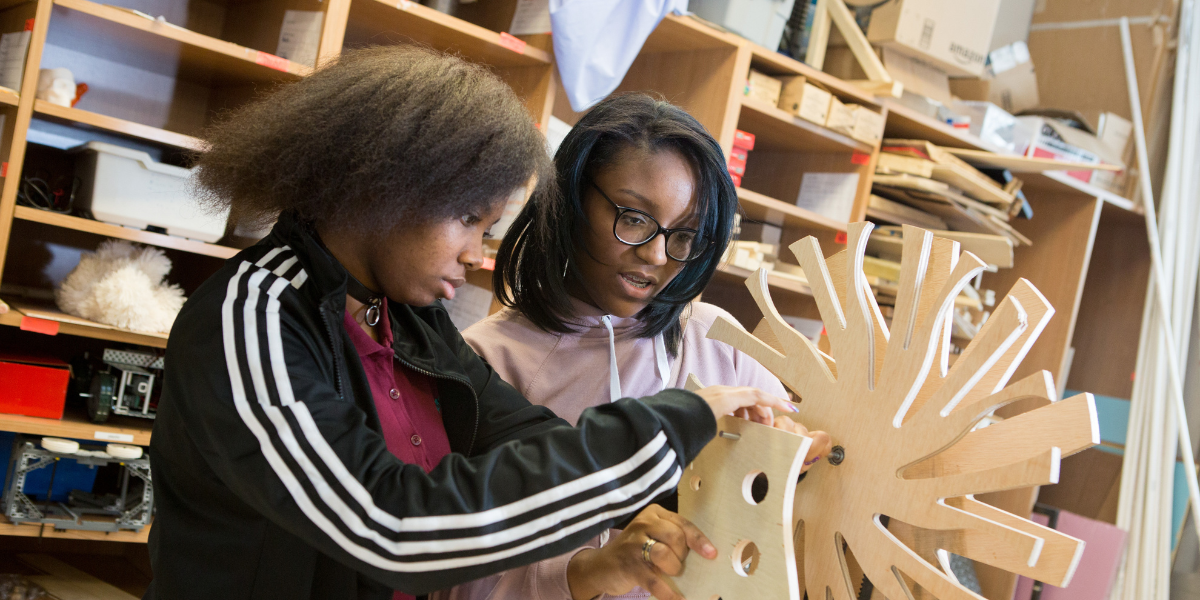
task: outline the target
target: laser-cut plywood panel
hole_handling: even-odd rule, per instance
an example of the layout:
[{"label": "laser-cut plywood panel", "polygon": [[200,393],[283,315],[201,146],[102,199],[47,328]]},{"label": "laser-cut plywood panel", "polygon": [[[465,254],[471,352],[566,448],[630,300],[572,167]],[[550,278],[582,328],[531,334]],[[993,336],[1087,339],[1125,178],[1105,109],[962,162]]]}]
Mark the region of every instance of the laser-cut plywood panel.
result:
[{"label": "laser-cut plywood panel", "polygon": [[[1051,375],[1044,371],[1007,386],[1010,377],[1052,315],[1053,308],[1027,280],[1019,280],[952,367],[948,367],[952,300],[985,265],[954,242],[905,225],[900,287],[890,328],[884,321],[863,274],[862,262],[871,224],[861,222],[850,226],[848,249],[826,260],[811,236],[790,246],[809,281],[829,338],[831,353],[826,355],[784,322],[770,301],[765,270],[752,275],[746,282],[766,320],[761,339],[724,318],[713,325],[708,337],[727,342],[758,360],[802,398],[795,418],[811,430],[825,430],[845,452],[842,463],[818,462],[795,489],[792,520],[781,533],[788,536],[802,524],[804,546],[794,552],[810,599],[853,600],[857,583],[850,580],[843,548],[847,547],[877,590],[892,600],[911,598],[910,582],[942,600],[981,599],[893,536],[881,522],[883,515],[935,533],[940,549],[1061,587],[1068,583],[1083,550],[1083,542],[974,500],[972,494],[1057,483],[1060,459],[1100,442],[1094,402],[1089,393],[1058,402]],[[708,471],[725,462],[742,465],[753,448],[745,437],[711,452],[707,447],[690,469]],[[684,504],[681,490],[681,513],[706,531],[747,518],[743,508],[715,513]],[[718,589],[704,587],[687,572],[677,582],[693,599],[763,597],[754,588]],[[977,430],[978,422],[998,408],[1017,403],[1028,412]],[[793,466],[804,456],[799,450],[784,461]],[[803,591],[789,588],[786,597],[801,600]]]}]

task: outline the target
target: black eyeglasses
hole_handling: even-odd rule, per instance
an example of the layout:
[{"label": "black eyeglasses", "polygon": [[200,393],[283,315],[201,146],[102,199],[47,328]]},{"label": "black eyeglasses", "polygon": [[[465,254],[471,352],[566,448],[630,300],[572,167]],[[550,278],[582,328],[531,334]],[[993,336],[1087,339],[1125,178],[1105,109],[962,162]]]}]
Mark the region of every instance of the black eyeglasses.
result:
[{"label": "black eyeglasses", "polygon": [[595,184],[591,183],[600,195],[617,209],[613,227],[613,232],[616,238],[623,243],[632,246],[639,246],[649,242],[661,233],[665,239],[667,256],[679,262],[688,262],[701,257],[708,249],[711,244],[701,238],[697,230],[686,228],[668,229],[663,227],[649,214],[641,210],[617,205]]}]

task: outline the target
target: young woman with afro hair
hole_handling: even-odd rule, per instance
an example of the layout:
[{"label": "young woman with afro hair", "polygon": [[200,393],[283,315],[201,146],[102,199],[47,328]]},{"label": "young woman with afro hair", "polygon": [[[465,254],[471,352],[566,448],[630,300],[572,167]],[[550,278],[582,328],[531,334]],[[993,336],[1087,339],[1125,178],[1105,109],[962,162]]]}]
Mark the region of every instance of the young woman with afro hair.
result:
[{"label": "young woman with afro hair", "polygon": [[[206,136],[206,149],[197,159],[201,198],[244,222],[275,222],[269,236],[232,258],[188,299],[171,332],[163,391],[150,450],[157,512],[149,543],[155,577],[146,598],[175,600],[224,598],[407,598],[564,553],[609,528],[622,525],[653,500],[674,490],[683,469],[716,433],[715,417],[749,407],[760,421],[791,404],[752,388],[716,387],[695,394],[675,388],[586,410],[573,427],[544,407],[532,405],[465,344],[441,305],[482,261],[482,241],[509,199],[552,194],[555,181],[542,136],[514,93],[491,72],[463,60],[421,48],[399,46],[350,51],[315,73],[229,115]],[[685,556],[689,547],[710,558],[715,550],[695,527],[672,514],[655,556],[667,551]]]}]

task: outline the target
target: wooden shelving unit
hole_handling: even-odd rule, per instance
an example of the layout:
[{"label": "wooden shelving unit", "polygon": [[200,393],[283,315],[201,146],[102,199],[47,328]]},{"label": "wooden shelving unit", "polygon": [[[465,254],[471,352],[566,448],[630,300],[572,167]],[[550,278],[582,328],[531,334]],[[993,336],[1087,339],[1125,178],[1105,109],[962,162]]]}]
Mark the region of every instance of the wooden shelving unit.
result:
[{"label": "wooden shelving unit", "polygon": [[848,223],[839,221],[800,207],[795,204],[789,203],[743,188],[738,187],[737,192],[741,207],[746,216],[754,220],[772,223],[791,228],[820,228],[843,232],[847,230]]},{"label": "wooden shelving unit", "polygon": [[[15,206],[26,147],[26,133],[33,118],[174,150],[202,150],[199,133],[212,117],[279,83],[298,80],[312,69],[262,52],[278,38],[278,24],[265,17],[257,24],[243,3],[231,3],[224,27],[184,29],[88,0],[39,0],[23,3],[0,0],[0,26],[16,32],[31,17],[35,24],[21,90],[0,90],[0,105],[8,105],[13,133],[0,140],[0,158],[9,163],[0,202],[0,279],[14,261],[35,259],[9,254],[14,222],[34,222],[68,231],[82,248],[112,237],[220,259],[235,255],[236,249]],[[863,219],[880,149],[744,97],[744,83],[751,68],[776,76],[801,75],[816,81],[847,103],[860,104],[885,116],[887,138],[926,139],[942,146],[994,151],[985,142],[888,99],[876,99],[853,85],[691,18],[671,15],[650,36],[616,92],[649,91],[685,108],[710,130],[728,153],[737,128],[757,136],[738,195],[742,212],[749,218],[782,226],[782,247],[811,234],[830,250],[849,222]],[[1061,384],[1110,396],[1128,397],[1149,260],[1135,203],[1059,173],[1022,175],[1036,217],[1012,224],[1035,243],[1015,249],[1015,267],[984,275],[983,284],[1001,297],[1019,277],[1031,280],[1058,311],[1013,378],[1048,369]],[[545,127],[551,114],[571,124],[577,120],[557,83],[550,47],[543,38],[522,46],[512,37],[405,0],[332,0],[319,6],[325,13],[319,58],[335,58],[343,49],[371,43],[421,43],[488,66],[516,90],[536,122]],[[73,52],[112,52],[107,58],[127,70],[171,76],[177,89],[165,100],[129,82],[129,97],[145,100],[153,110],[136,110],[97,90],[73,109],[34,100],[38,68],[60,66],[43,61],[43,50],[56,44],[69,48],[78,38],[92,45]],[[853,209],[847,221],[828,218],[794,204],[805,173],[857,173],[859,180]],[[25,315],[60,319],[59,334],[158,348],[166,347],[167,338],[123,331],[18,303],[0,319],[0,336],[13,335]],[[108,427],[142,445],[149,443],[150,423],[94,426],[76,415],[59,422],[0,414],[0,430],[88,439]],[[744,287],[747,270],[727,265],[721,267],[703,298],[727,309],[751,328],[757,321],[757,310]],[[814,318],[817,312],[807,284],[776,272],[768,276],[772,295],[783,314]],[[0,523],[0,534],[145,542],[146,534],[83,534]],[[1013,576],[977,564],[986,598],[1011,598]],[[1036,490],[1018,490],[982,498],[1013,513],[1029,513]],[[486,275],[472,280],[486,286]]]},{"label": "wooden shelving unit", "polygon": [[230,258],[237,253],[238,249],[202,242],[181,237],[134,229],[93,220],[21,206],[17,206],[14,213],[16,219],[36,222],[112,238],[122,239],[135,242],[220,258]]},{"label": "wooden shelving unit", "polygon": [[66,10],[56,11],[55,18],[67,25],[81,27],[111,38],[115,43],[129,44],[134,52],[161,53],[179,57],[182,69],[206,72],[218,78],[246,81],[281,81],[294,80],[311,72],[311,68],[270,54],[194,32],[172,24],[155,21],[126,10],[85,0],[55,0],[54,5]]},{"label": "wooden shelving unit", "polygon": [[122,542],[147,544],[152,523],[138,531],[125,531],[109,532],[66,529],[56,529],[52,527],[33,524],[15,524],[0,516],[0,536],[36,537],[68,540]]},{"label": "wooden shelving unit", "polygon": [[783,110],[750,98],[743,98],[738,128],[756,134],[755,150],[803,152],[843,152],[854,151],[869,155],[873,150],[872,146],[790,114]]},{"label": "wooden shelving unit", "polygon": [[165,349],[167,342],[167,336],[141,333],[120,329],[63,313],[53,306],[43,306],[22,304],[5,299],[10,304],[10,311],[0,316],[0,325],[22,327],[25,317],[56,322],[58,334],[72,335],[82,337]]},{"label": "wooden shelving unit", "polygon": [[48,436],[97,442],[110,442],[131,444],[145,446],[150,443],[153,421],[131,417],[112,416],[108,422],[101,424],[96,424],[87,420],[84,414],[69,409],[61,420],[0,413],[0,430],[26,434]]},{"label": "wooden shelving unit", "polygon": [[126,120],[74,108],[60,106],[41,100],[35,100],[34,112],[40,117],[56,121],[86,126],[155,143],[192,150],[202,150],[203,144],[198,138],[157,128]]}]

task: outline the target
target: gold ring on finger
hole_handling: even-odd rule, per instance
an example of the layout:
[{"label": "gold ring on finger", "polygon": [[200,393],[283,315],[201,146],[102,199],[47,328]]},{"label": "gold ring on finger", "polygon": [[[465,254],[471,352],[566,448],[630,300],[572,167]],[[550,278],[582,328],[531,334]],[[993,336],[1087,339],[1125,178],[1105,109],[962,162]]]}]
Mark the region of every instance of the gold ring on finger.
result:
[{"label": "gold ring on finger", "polygon": [[653,547],[658,541],[652,538],[647,538],[642,547],[642,556],[644,561],[649,564],[652,564],[651,555],[651,551]]}]

